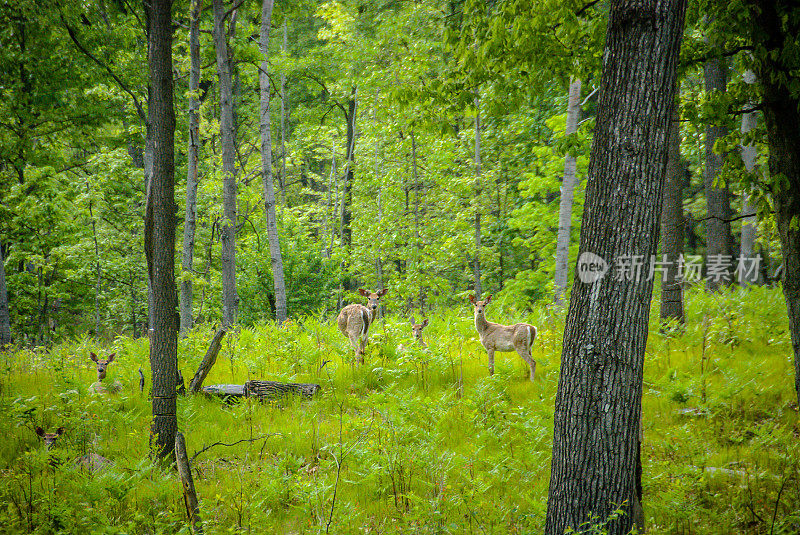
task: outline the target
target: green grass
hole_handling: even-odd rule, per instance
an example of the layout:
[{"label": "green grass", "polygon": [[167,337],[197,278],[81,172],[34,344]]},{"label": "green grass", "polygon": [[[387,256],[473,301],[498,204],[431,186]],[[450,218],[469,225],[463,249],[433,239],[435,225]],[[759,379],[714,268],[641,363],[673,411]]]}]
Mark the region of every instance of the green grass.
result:
[{"label": "green grass", "polygon": [[[374,324],[364,366],[352,366],[352,350],[332,322],[307,317],[280,328],[264,326],[226,337],[216,365],[204,384],[239,383],[255,378],[322,384],[323,394],[312,401],[291,400],[268,404],[250,401],[229,405],[199,396],[178,398],[179,428],[185,434],[190,456],[213,443],[245,441],[232,446],[216,445],[198,455],[192,466],[206,533],[412,533],[541,533],[545,514],[552,440],[554,399],[558,380],[563,318],[540,309],[527,316],[492,308],[489,318],[501,322],[529,321],[540,328],[533,354],[538,363],[536,383],[528,382],[526,364],[515,354],[497,354],[495,376],[488,377],[485,352],[478,342],[468,308],[437,313],[424,333],[430,349],[396,352],[397,344],[412,346],[407,318],[389,317]],[[800,526],[800,451],[793,365],[783,302],[779,289],[758,288],[715,295],[688,293],[686,331],[671,335],[660,334],[654,312],[646,358],[644,397],[644,507],[649,533],[796,533]],[[149,462],[149,369],[147,341],[119,338],[105,345],[90,339],[67,342],[41,353],[23,350],[1,354],[0,417],[5,432],[0,442],[0,525],[9,532],[62,533],[189,533],[177,473]],[[119,354],[108,375],[123,382],[122,393],[97,397],[86,393],[95,376],[89,352]],[[214,332],[202,325],[179,344],[179,365],[188,383]],[[112,460],[113,466],[94,474],[79,471],[71,460],[91,450]],[[49,430],[63,424],[68,431],[49,455],[32,430],[38,424]],[[138,389],[138,367],[144,371],[148,386],[142,394]]]}]

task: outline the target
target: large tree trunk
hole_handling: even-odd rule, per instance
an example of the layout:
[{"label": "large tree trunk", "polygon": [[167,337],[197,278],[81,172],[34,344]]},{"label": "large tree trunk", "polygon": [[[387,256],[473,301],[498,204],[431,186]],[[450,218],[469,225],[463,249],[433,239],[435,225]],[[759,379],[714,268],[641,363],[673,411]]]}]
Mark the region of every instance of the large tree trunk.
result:
[{"label": "large tree trunk", "polygon": [[685,168],[680,156],[680,126],[676,98],[670,129],[666,177],[664,184],[661,218],[661,254],[665,263],[662,275],[660,317],[661,321],[674,320],[683,325],[684,321],[683,290],[678,275],[678,259],[684,250],[684,234],[685,222],[683,214],[683,187],[685,180]]},{"label": "large tree trunk", "polygon": [[180,307],[180,334],[186,337],[192,325],[193,283],[191,277],[193,270],[193,259],[196,225],[198,174],[199,136],[199,110],[200,104],[197,92],[199,88],[200,71],[201,67],[200,61],[199,29],[202,0],[193,0],[192,5],[189,40],[191,65],[190,69],[189,86],[190,93],[189,102],[189,139],[187,159],[187,180],[182,262],[182,268],[184,272],[181,282]]},{"label": "large tree trunk", "polygon": [[610,263],[634,256],[649,259],[656,252],[669,129],[674,100],[677,61],[686,4],[684,0],[623,0],[611,3],[595,131],[589,167],[578,264],[572,290],[563,343],[561,374],[555,405],[552,467],[545,532],[549,535],[561,535],[569,526],[579,530],[591,513],[604,521],[618,504],[628,513],[608,523],[608,534],[627,534],[635,524],[643,529],[640,489],[639,437],[644,353],[648,330],[648,318],[653,285],[652,278],[644,276],[616,279],[613,270],[596,280],[586,264],[603,265],[596,255]]},{"label": "large tree trunk", "polygon": [[[750,192],[744,191],[742,197],[742,206],[741,210],[744,217],[742,221],[740,256],[740,262],[745,262],[738,274],[740,285],[758,284],[760,280],[760,272],[756,269],[750,270],[751,264],[750,260],[753,258],[755,245],[757,220],[755,215],[749,215],[755,213],[755,207],[750,204]],[[756,146],[751,144],[741,146],[742,158],[746,171],[751,174],[755,172],[758,152]],[[750,111],[742,115],[741,130],[743,135],[748,133],[755,129],[757,124],[757,112]],[[751,84],[755,82],[754,72],[747,70],[744,75],[745,82]]]},{"label": "large tree trunk", "polygon": [[9,304],[6,283],[3,250],[3,245],[0,243],[0,350],[12,342],[11,335]]},{"label": "large tree trunk", "polygon": [[260,32],[262,62],[260,71],[261,113],[260,129],[261,137],[262,172],[264,191],[264,198],[268,237],[275,295],[276,319],[277,323],[281,324],[285,321],[287,316],[286,293],[284,280],[283,265],[276,219],[275,202],[275,195],[272,171],[272,157],[270,103],[270,83],[268,75],[269,63],[269,37],[271,18],[273,7],[273,0],[262,0],[262,16]]},{"label": "large tree trunk", "polygon": [[225,14],[223,0],[213,0],[214,18],[214,29],[213,33],[219,82],[220,102],[220,132],[222,149],[223,185],[223,221],[220,232],[222,248],[223,325],[227,327],[235,322],[238,306],[238,298],[236,286],[235,239],[237,217],[236,194],[235,144],[231,66],[225,31]]},{"label": "large tree trunk", "polygon": [[177,206],[174,200],[174,142],[175,120],[173,104],[171,0],[153,0],[148,18],[150,94],[149,105],[149,120],[153,146],[153,172],[148,189],[145,225],[145,249],[147,254],[149,278],[153,292],[153,334],[150,347],[150,358],[152,373],[152,403],[153,419],[151,430],[154,453],[160,458],[173,457],[177,427],[176,404],[177,348],[177,296],[174,274],[174,254]]},{"label": "large tree trunk", "polygon": [[[713,148],[716,141],[729,133],[725,125],[709,124],[706,129],[705,142],[705,173],[704,177],[708,216],[706,223],[706,265],[716,264],[723,266],[729,266],[733,252],[733,241],[730,222],[732,215],[730,204],[730,193],[727,185],[721,187],[715,183],[719,176],[723,165],[723,156],[714,152]],[[727,85],[727,67],[724,61],[717,58],[707,60],[704,66],[705,89],[707,94],[714,92],[725,92]],[[710,274],[706,278],[708,289],[715,290],[720,286],[731,282],[730,276],[727,279]]]},{"label": "large tree trunk", "polygon": [[[557,237],[555,276],[555,291],[554,302],[558,305],[562,304],[564,295],[566,291],[569,268],[569,252],[572,210],[574,194],[574,188],[576,184],[576,157],[568,152],[565,157],[564,174],[561,189],[561,194],[559,212],[559,225]],[[575,78],[570,82],[565,135],[568,136],[576,132],[580,113],[581,80]]]},{"label": "large tree trunk", "polygon": [[476,113],[474,123],[475,136],[474,159],[476,176],[475,181],[475,191],[474,246],[473,269],[475,298],[479,300],[482,295],[481,266],[480,259],[480,255],[482,247],[481,222],[481,215],[482,207],[479,200],[482,188],[481,183],[481,133],[480,114],[479,110],[480,100],[479,93],[476,92],[474,100]]},{"label": "large tree trunk", "polygon": [[[763,101],[762,106],[769,148],[769,164],[776,221],[784,260],[782,280],[794,355],[796,394],[800,405],[800,225],[800,151],[800,96],[787,86],[795,80],[786,74],[790,69],[783,62],[792,62],[794,57],[778,53],[800,33],[800,25],[796,18],[787,18],[782,14],[795,8],[794,1],[781,1],[775,3],[751,2],[754,22],[753,27],[753,42],[765,50],[757,63],[756,74],[762,88]],[[779,182],[775,176],[783,176]]]}]

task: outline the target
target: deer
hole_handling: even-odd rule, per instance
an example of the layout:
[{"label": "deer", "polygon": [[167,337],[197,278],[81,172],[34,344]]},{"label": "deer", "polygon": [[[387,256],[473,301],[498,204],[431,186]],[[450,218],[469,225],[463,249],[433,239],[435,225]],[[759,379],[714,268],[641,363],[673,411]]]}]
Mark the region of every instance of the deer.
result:
[{"label": "deer", "polygon": [[[427,345],[423,339],[423,331],[426,326],[430,323],[427,317],[419,324],[417,324],[413,315],[410,319],[410,323],[412,332],[412,336],[415,341],[417,345],[424,349],[427,348]],[[407,348],[401,343],[397,348],[397,352],[406,352]]]},{"label": "deer", "polygon": [[[73,461],[76,466],[82,470],[87,470],[90,472],[97,472],[112,462],[108,459],[91,451],[90,453],[78,457]],[[54,447],[57,441],[65,431],[65,427],[58,427],[54,433],[48,433],[41,427],[36,426],[35,431],[44,442],[45,446],[48,451]],[[50,459],[49,464],[54,467],[61,465],[64,461],[54,456]]]},{"label": "deer", "polygon": [[35,429],[36,434],[42,439],[44,443],[47,450],[51,450],[61,436],[65,431],[64,427],[58,427],[54,433],[49,433],[45,431],[42,427],[38,426]]},{"label": "deer", "polygon": [[371,292],[364,289],[359,289],[358,292],[368,300],[367,307],[360,304],[350,304],[344,307],[340,312],[337,318],[338,327],[342,334],[348,338],[352,347],[355,349],[355,358],[359,364],[364,364],[364,359],[363,355],[368,339],[368,332],[377,310],[380,298],[384,296],[388,291],[388,289],[383,289],[376,292]]},{"label": "deer", "polygon": [[474,309],[474,323],[482,344],[488,353],[488,366],[490,375],[494,375],[494,351],[506,352],[515,351],[528,363],[530,370],[530,380],[534,381],[536,363],[531,354],[531,348],[537,334],[537,329],[532,325],[524,323],[519,323],[512,325],[505,325],[489,322],[485,316],[486,306],[490,303],[492,295],[488,295],[484,300],[477,300],[474,295],[470,295],[469,299]]},{"label": "deer", "polygon": [[116,355],[116,353],[109,354],[106,359],[100,359],[94,352],[90,352],[90,359],[96,363],[97,381],[90,386],[90,393],[105,393],[109,392],[114,393],[118,392],[122,388],[118,380],[110,384],[103,382],[106,377],[108,365],[113,362]]}]

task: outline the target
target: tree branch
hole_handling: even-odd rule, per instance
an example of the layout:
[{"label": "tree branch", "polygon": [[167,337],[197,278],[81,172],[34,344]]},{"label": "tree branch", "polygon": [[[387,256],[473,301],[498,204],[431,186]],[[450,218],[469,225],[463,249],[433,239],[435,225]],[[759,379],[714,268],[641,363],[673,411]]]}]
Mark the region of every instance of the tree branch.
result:
[{"label": "tree branch", "polygon": [[224,446],[233,446],[245,442],[251,443],[256,441],[274,436],[282,436],[282,433],[271,433],[257,437],[246,439],[242,439],[232,443],[217,442],[203,448],[194,454],[190,460],[193,463],[198,456],[211,448],[219,445]]}]

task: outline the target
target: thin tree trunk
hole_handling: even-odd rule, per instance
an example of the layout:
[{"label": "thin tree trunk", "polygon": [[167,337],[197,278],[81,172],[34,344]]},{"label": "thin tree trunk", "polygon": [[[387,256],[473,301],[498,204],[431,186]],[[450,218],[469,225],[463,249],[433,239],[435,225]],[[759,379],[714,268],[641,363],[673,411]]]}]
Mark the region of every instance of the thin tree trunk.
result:
[{"label": "thin tree trunk", "polygon": [[[706,222],[707,245],[706,250],[706,261],[708,265],[718,261],[723,265],[729,265],[733,249],[733,240],[731,232],[730,221],[732,214],[730,206],[730,193],[727,186],[721,186],[714,184],[720,174],[723,163],[723,156],[714,152],[713,148],[716,141],[728,134],[728,130],[725,126],[713,124],[707,126],[705,141],[705,188],[709,218]],[[714,92],[725,92],[727,85],[727,67],[724,61],[717,58],[706,60],[704,67],[705,89],[707,94]],[[713,291],[722,285],[730,283],[730,279],[718,278],[714,276],[707,276],[707,287]]]},{"label": "thin tree trunk", "polygon": [[341,246],[349,253],[352,243],[352,231],[351,227],[352,215],[352,196],[353,176],[354,154],[355,138],[356,100],[356,88],[354,87],[351,93],[351,97],[347,105],[347,110],[346,119],[347,123],[346,152],[346,164],[342,188],[340,232]]},{"label": "thin tree trunk", "polygon": [[[566,291],[569,268],[569,251],[571,228],[571,221],[574,192],[576,181],[576,159],[574,155],[567,153],[565,159],[559,211],[559,225],[557,237],[555,276],[555,294],[554,303],[561,306]],[[581,80],[574,77],[570,83],[565,135],[569,136],[577,131],[580,111]]]},{"label": "thin tree trunk", "polygon": [[273,7],[273,0],[262,0],[262,16],[260,33],[262,61],[259,78],[261,95],[260,105],[261,120],[260,124],[261,142],[262,172],[264,191],[264,198],[268,237],[275,296],[276,320],[279,325],[285,321],[287,316],[286,294],[281,250],[277,226],[275,206],[275,196],[272,173],[271,119],[270,114],[270,83],[268,75],[269,63],[269,37],[271,18]]},{"label": "thin tree trunk", "polygon": [[200,16],[202,8],[202,0],[193,0],[192,5],[189,42],[191,64],[189,82],[189,139],[187,159],[187,176],[186,199],[182,259],[182,270],[180,302],[180,330],[181,336],[187,336],[192,326],[193,285],[192,276],[196,224],[199,146],[199,110],[200,104],[198,95],[200,75],[200,53],[199,34]]},{"label": "thin tree trunk", "polygon": [[[753,258],[755,246],[757,220],[755,215],[750,215],[755,213],[755,207],[750,204],[750,193],[746,190],[742,196],[742,215],[746,216],[742,221],[740,256],[746,267],[750,267],[749,260]],[[741,147],[742,158],[746,171],[751,174],[755,172],[758,153],[755,145],[749,144]],[[760,284],[760,272],[754,268],[751,273],[748,269],[743,269],[738,272],[740,285]],[[755,129],[757,124],[757,112],[752,111],[742,114],[741,133],[744,135]],[[749,84],[755,83],[755,74],[751,71],[745,71],[744,80]]]},{"label": "thin tree trunk", "polygon": [[683,290],[681,282],[678,278],[678,259],[684,250],[683,186],[685,179],[685,168],[680,156],[680,126],[676,98],[670,129],[666,177],[664,184],[663,202],[661,216],[661,248],[662,258],[666,262],[662,276],[660,317],[661,321],[674,320],[683,325],[684,321]]},{"label": "thin tree trunk", "polygon": [[89,182],[87,180],[87,193],[89,196],[89,212],[92,225],[92,233],[95,252],[95,275],[96,279],[95,286],[95,332],[99,337],[100,333],[100,319],[101,315],[100,311],[101,277],[101,273],[99,247],[97,237],[96,222],[93,213],[93,203],[91,195],[90,186]]},{"label": "thin tree trunk", "polygon": [[480,100],[479,94],[477,91],[474,99],[475,107],[475,119],[474,123],[475,135],[475,154],[474,159],[476,176],[475,181],[475,191],[474,244],[475,249],[473,261],[474,291],[476,299],[480,299],[482,294],[481,273],[480,254],[482,246],[481,229],[481,205],[479,200],[481,193],[481,135],[480,114],[479,110]]},{"label": "thin tree trunk", "polygon": [[555,404],[552,465],[545,534],[562,535],[569,526],[582,533],[590,514],[604,522],[617,506],[627,513],[603,526],[609,535],[628,534],[635,525],[642,531],[644,522],[639,484],[638,460],[643,368],[653,279],[645,276],[618,279],[611,273],[587,269],[589,264],[600,268],[632,256],[649,259],[656,252],[670,121],[674,103],[677,61],[687,0],[621,0],[610,4],[597,118],[588,173],[585,208],[582,222],[578,267],[573,284],[563,342],[560,378]]},{"label": "thin tree trunk", "polygon": [[4,255],[3,244],[0,242],[0,350],[12,342],[10,320],[9,305],[6,282],[5,274]]},{"label": "thin tree trunk", "polygon": [[175,120],[173,104],[171,0],[155,0],[150,4],[149,29],[149,70],[151,91],[149,102],[149,121],[153,144],[153,174],[149,183],[145,224],[145,250],[147,254],[149,279],[153,290],[153,334],[150,347],[150,358],[152,373],[152,408],[151,447],[159,458],[173,458],[177,428],[175,383],[177,375],[177,296],[174,273],[174,253],[177,205],[174,200],[174,142]]},{"label": "thin tree trunk", "polygon": [[[375,180],[378,185],[377,202],[377,219],[379,229],[383,218],[382,187],[380,168],[379,151],[379,143],[376,135],[374,154],[374,172]],[[383,273],[383,265],[380,247],[376,252],[376,258],[375,263],[377,288],[384,288]],[[378,130],[377,115],[377,111],[379,96],[379,91],[376,89],[375,104],[373,108],[373,119],[374,127]],[[381,306],[381,313],[385,316],[385,308],[383,304]]]},{"label": "thin tree trunk", "polygon": [[220,89],[220,134],[222,142],[223,190],[223,220],[220,231],[222,250],[223,326],[227,327],[235,323],[238,307],[238,298],[236,286],[235,239],[237,217],[236,196],[235,142],[231,69],[231,63],[225,33],[225,14],[223,0],[213,0],[214,18],[214,28],[213,32]]},{"label": "thin tree trunk", "polygon": [[[281,170],[279,182],[282,197],[285,204],[286,200],[286,193],[285,189],[286,175],[286,157],[285,140],[286,128],[285,124],[286,114],[286,78],[285,71],[281,71]],[[283,28],[283,36],[282,51],[284,55],[287,53],[288,46],[287,39],[287,23],[284,17]]]}]

